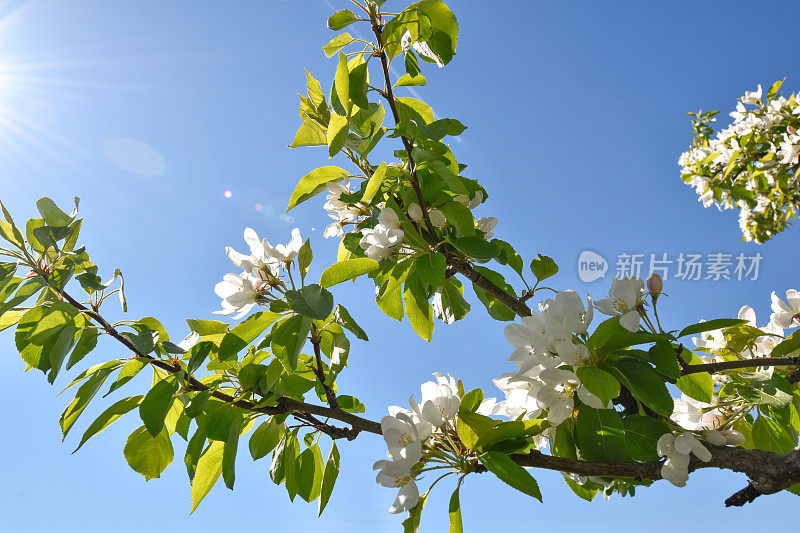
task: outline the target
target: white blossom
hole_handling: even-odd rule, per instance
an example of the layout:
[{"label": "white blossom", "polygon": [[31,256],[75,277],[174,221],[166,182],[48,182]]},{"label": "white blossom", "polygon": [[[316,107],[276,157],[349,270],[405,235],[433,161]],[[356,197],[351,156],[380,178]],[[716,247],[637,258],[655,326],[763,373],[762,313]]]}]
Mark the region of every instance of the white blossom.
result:
[{"label": "white blossom", "polygon": [[390,513],[395,514],[409,510],[415,506],[419,500],[419,491],[413,474],[410,469],[416,461],[413,462],[401,459],[402,460],[379,460],[373,465],[373,470],[380,470],[376,478],[377,483],[384,487],[399,488],[397,496],[393,504],[389,509]]},{"label": "white blossom", "polygon": [[359,244],[369,258],[379,261],[388,257],[392,254],[394,250],[402,241],[405,233],[399,227],[400,223],[399,218],[396,212],[390,208],[382,209],[378,218],[378,224],[373,228],[361,229],[362,237]]},{"label": "white blossom", "polygon": [[221,281],[215,286],[214,291],[222,300],[222,309],[213,313],[226,316],[236,313],[235,319],[239,319],[245,315],[255,306],[258,293],[258,287],[262,282],[252,275],[244,271],[241,275],[231,274],[226,274]]},{"label": "white blossom", "polygon": [[800,326],[800,292],[794,289],[786,290],[786,301],[782,301],[773,290],[771,297],[772,301],[771,305],[772,313],[770,318],[770,322],[783,329],[787,329]]},{"label": "white blossom", "polygon": [[639,328],[640,317],[638,309],[642,306],[645,291],[644,282],[639,277],[613,278],[608,298],[595,301],[593,306],[606,315],[620,316],[620,325],[631,332],[637,332]]}]

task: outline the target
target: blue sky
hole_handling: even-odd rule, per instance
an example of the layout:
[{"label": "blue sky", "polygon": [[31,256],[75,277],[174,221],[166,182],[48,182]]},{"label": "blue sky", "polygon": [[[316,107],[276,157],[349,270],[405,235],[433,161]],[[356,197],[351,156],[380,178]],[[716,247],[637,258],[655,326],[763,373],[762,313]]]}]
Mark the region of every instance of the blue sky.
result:
[{"label": "blue sky", "polygon": [[[286,242],[295,225],[312,238],[316,256],[312,277],[335,258],[336,243],[320,237],[327,219],[318,200],[282,215],[297,178],[328,161],[324,149],[287,149],[298,123],[296,92],[304,91],[306,67],[328,86],[335,66],[319,50],[334,35],[323,26],[332,10],[328,2],[315,0],[208,2],[13,0],[0,5],[0,197],[19,220],[34,215],[34,200],[46,194],[65,204],[78,194],[84,221],[83,242],[107,274],[119,265],[126,275],[130,317],[157,316],[178,339],[186,333],[185,317],[211,318],[219,303],[211,288],[232,267],[223,253],[227,244],[243,250],[242,229],[249,225],[274,242]],[[772,2],[768,10],[754,2],[487,2],[451,0],[461,28],[457,57],[445,70],[425,65],[429,86],[418,90],[439,116],[457,118],[469,127],[452,148],[470,176],[479,178],[491,196],[477,214],[500,218],[496,236],[515,244],[525,259],[542,252],[556,259],[562,270],[551,284],[600,297],[608,290],[608,279],[583,284],[577,276],[577,255],[590,248],[613,264],[618,253],[762,254],[760,278],[746,281],[665,281],[669,298],[661,316],[676,329],[700,318],[733,317],[743,303],[754,307],[762,323],[769,317],[769,292],[797,288],[797,229],[791,229],[764,246],[741,243],[735,214],[702,208],[692,190],[680,182],[677,158],[690,142],[687,110],[732,108],[743,91],[786,77],[789,91],[799,86],[796,23],[800,8],[795,2]],[[376,485],[370,465],[386,452],[381,439],[367,435],[341,447],[343,471],[323,520],[316,520],[316,506],[289,503],[284,490],[268,481],[268,458],[255,463],[240,453],[235,492],[218,485],[191,517],[188,485],[180,454],[161,479],[146,483],[126,465],[121,451],[125,437],[139,424],[135,416],[121,420],[74,455],[75,435],[62,445],[57,417],[69,400],[24,366],[5,331],[0,369],[6,378],[0,391],[3,470],[1,531],[398,531],[400,519],[385,513],[395,494]],[[470,476],[461,491],[464,520],[470,531],[573,531],[750,530],[767,522],[782,530],[795,523],[796,495],[765,496],[743,509],[724,509],[722,501],[747,483],[743,476],[721,471],[701,471],[681,490],[661,482],[636,497],[589,503],[576,499],[554,472],[535,472],[545,498],[544,506],[486,476]],[[511,368],[502,328],[476,305],[467,319],[450,327],[438,325],[431,344],[417,339],[406,322],[396,323],[376,311],[368,281],[335,291],[373,339],[369,344],[355,341],[340,389],[360,396],[371,418],[380,418],[388,405],[404,403],[434,371],[448,371],[494,395],[490,379]],[[430,499],[421,530],[445,530],[448,483]],[[93,357],[109,359],[124,354],[109,342]],[[388,0],[386,8],[404,7],[400,0]]]}]

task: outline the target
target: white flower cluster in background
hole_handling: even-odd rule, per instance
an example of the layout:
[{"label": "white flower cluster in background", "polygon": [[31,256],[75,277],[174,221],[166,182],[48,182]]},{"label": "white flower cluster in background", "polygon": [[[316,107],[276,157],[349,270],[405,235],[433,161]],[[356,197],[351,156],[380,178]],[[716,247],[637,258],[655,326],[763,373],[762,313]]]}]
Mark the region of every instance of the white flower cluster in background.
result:
[{"label": "white flower cluster in background", "polygon": [[776,94],[780,86],[780,81],[765,96],[759,84],[757,91],[747,91],[730,115],[735,121],[711,138],[714,113],[693,114],[696,136],[692,147],[680,156],[679,164],[682,168],[682,179],[694,188],[704,206],[716,205],[720,210],[740,208],[739,224],[745,241],[764,242],[785,228],[789,218],[796,215],[800,204],[800,184],[797,179],[800,150],[800,107],[794,94],[788,98]]}]

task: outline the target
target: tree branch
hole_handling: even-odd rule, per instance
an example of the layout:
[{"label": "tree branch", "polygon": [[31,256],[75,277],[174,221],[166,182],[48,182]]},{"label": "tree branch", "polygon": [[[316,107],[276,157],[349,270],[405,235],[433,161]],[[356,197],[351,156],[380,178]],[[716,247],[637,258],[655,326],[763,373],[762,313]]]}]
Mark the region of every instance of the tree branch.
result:
[{"label": "tree branch", "polygon": [[[258,407],[252,402],[244,400],[237,400],[231,396],[219,390],[212,390],[212,396],[240,408],[268,415],[287,414],[295,415],[300,414],[317,415],[347,423],[355,430],[381,434],[381,428],[379,423],[345,412],[340,409],[310,404],[286,397],[282,397],[277,400],[275,406],[264,406]],[[184,370],[178,365],[164,361],[143,353],[121,334],[98,313],[89,309],[62,290],[53,288],[71,305],[91,318],[101,326],[106,333],[121,343],[138,357],[170,373],[175,374]],[[191,376],[187,376],[185,385],[188,389],[196,391],[210,390],[210,388]]]},{"label": "tree branch", "polygon": [[[455,270],[471,280],[474,284],[493,296],[504,305],[519,316],[531,316],[531,310],[525,303],[492,282],[473,268],[468,262],[461,261],[453,255],[442,251],[448,264]],[[402,141],[409,161],[410,183],[415,192],[416,198],[422,212],[427,231],[423,230],[421,234],[432,248],[441,243],[436,234],[435,228],[430,219],[416,171],[416,165],[413,155],[413,141],[405,136],[401,136]],[[372,30],[377,40],[379,57],[384,77],[384,95],[390,107],[396,126],[400,124],[400,119],[392,87],[387,56],[385,52],[382,40],[382,26],[375,16],[371,13]]]},{"label": "tree branch", "polygon": [[[754,491],[759,494],[773,494],[800,482],[800,447],[784,454],[778,454],[768,451],[738,447],[722,447],[707,445],[712,454],[712,459],[707,463],[694,458],[690,461],[689,472],[704,468],[715,468],[726,469],[746,474],[750,481],[749,489],[744,489],[726,500],[726,505],[741,505],[755,498]],[[631,478],[639,480],[655,480],[662,479],[660,470],[663,462],[633,463],[596,463],[575,459],[550,456],[537,451],[532,451],[526,454],[512,454],[511,458],[521,466],[549,469],[586,476],[594,476],[618,478]],[[745,496],[752,497],[745,502]]]},{"label": "tree branch", "polygon": [[800,356],[793,356],[791,357],[770,357],[747,359],[695,365],[687,365],[681,370],[681,375],[696,373],[701,372],[716,373],[733,369],[762,367],[773,366],[800,366]]}]

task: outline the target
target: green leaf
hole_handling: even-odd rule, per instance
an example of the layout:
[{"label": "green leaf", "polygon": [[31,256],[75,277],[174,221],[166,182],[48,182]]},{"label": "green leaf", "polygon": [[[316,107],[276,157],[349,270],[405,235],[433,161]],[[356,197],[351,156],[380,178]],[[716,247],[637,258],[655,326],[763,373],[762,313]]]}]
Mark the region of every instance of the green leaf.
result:
[{"label": "green leaf", "polygon": [[475,236],[475,222],[471,212],[467,207],[458,202],[453,201],[444,205],[439,208],[445,216],[448,224],[454,226],[458,237]]},{"label": "green leaf", "polygon": [[466,413],[474,413],[480,406],[484,398],[484,393],[481,389],[477,388],[462,396],[459,407],[459,414]]},{"label": "green leaf", "polygon": [[345,9],[336,12],[330,16],[327,22],[327,27],[331,30],[338,31],[358,20],[358,17],[350,10]]},{"label": "green leaf", "polygon": [[608,363],[608,367],[618,370],[624,383],[638,400],[658,414],[667,417],[672,415],[674,408],[673,400],[664,382],[648,364],[632,358],[624,357]]},{"label": "green leaf", "polygon": [[770,100],[777,94],[785,80],[785,77],[784,80],[779,80],[772,84],[772,85],[769,89],[766,94],[766,100]]},{"label": "green leaf", "polygon": [[577,496],[591,503],[598,492],[599,488],[589,488],[588,486],[591,482],[586,483],[583,485],[579,484],[565,474],[563,476],[564,480],[568,486]]},{"label": "green leaf", "polygon": [[78,446],[72,453],[76,452],[93,436],[101,432],[106,428],[125,414],[139,406],[144,397],[140,395],[119,400],[109,407],[102,413],[98,417],[87,429],[84,433]]},{"label": "green leaf", "polygon": [[232,490],[234,488],[235,476],[235,462],[238,448],[238,444],[242,428],[242,420],[237,418],[231,425],[228,438],[225,442],[223,449],[222,467],[223,477],[226,487]]},{"label": "green leaf", "polygon": [[82,330],[81,334],[72,351],[66,365],[66,369],[68,370],[80,361],[96,347],[99,335],[98,330],[90,328],[86,328]]},{"label": "green leaf", "polygon": [[420,54],[423,60],[446,64],[450,62],[454,56],[456,51],[458,35],[458,23],[455,16],[445,3],[440,0],[424,0],[418,4],[418,11],[428,19],[431,27],[430,35],[426,37],[426,42],[430,51],[435,57],[429,57],[425,54]]},{"label": "green leaf", "polygon": [[800,349],[800,331],[797,331],[791,335],[774,347],[770,355],[771,357],[794,356]]},{"label": "green leaf", "polygon": [[332,265],[325,270],[322,275],[320,281],[321,286],[327,288],[342,282],[355,279],[362,275],[371,274],[379,269],[379,263],[369,258],[354,258],[338,262]]},{"label": "green leaf", "polygon": [[94,372],[91,376],[78,390],[75,397],[62,414],[59,421],[62,430],[63,438],[65,438],[72,427],[104,382],[108,376],[115,367],[109,368],[102,368]]},{"label": "green leaf", "polygon": [[450,523],[450,533],[463,533],[463,528],[459,496],[460,484],[452,494],[449,504],[448,512]]},{"label": "green leaf", "polygon": [[433,317],[433,310],[427,298],[427,294],[416,275],[411,275],[406,279],[403,297],[407,315],[414,331],[424,340],[430,341],[434,330]]},{"label": "green leaf", "polygon": [[287,208],[287,212],[297,205],[311,198],[322,191],[326,189],[328,183],[337,182],[350,175],[344,170],[335,166],[324,166],[314,170],[302,177],[292,194]]},{"label": "green leaf", "polygon": [[25,248],[24,239],[18,228],[10,223],[4,221],[0,221],[0,237],[1,237],[18,248],[23,249]]},{"label": "green leaf", "polygon": [[338,395],[337,398],[337,403],[342,410],[346,412],[355,413],[361,413],[365,412],[365,407],[363,403],[355,397],[348,395]]},{"label": "green leaf", "polygon": [[492,449],[496,445],[505,441],[538,435],[551,425],[545,420],[536,419],[532,420],[524,420],[505,422],[501,422],[481,435],[473,447],[479,451]]},{"label": "green leaf", "polygon": [[273,416],[270,419],[262,423],[252,434],[249,441],[249,450],[254,461],[264,457],[277,446],[283,434],[283,425],[278,423]]},{"label": "green leaf", "polygon": [[332,111],[326,136],[326,141],[328,145],[330,158],[334,157],[343,147],[347,139],[347,135],[349,130],[347,117],[339,115]]},{"label": "green leaf", "polygon": [[18,306],[23,303],[40,290],[47,285],[42,278],[37,276],[23,283],[12,298],[6,302],[0,305],[0,315]]},{"label": "green leaf", "polygon": [[291,148],[306,146],[320,146],[328,144],[326,133],[319,124],[311,120],[305,120],[298,129],[292,143],[288,146]]},{"label": "green leaf", "polygon": [[499,422],[486,416],[471,412],[459,411],[459,415],[457,423],[457,433],[462,443],[470,449],[474,449],[479,438],[498,424]]},{"label": "green leaf", "polygon": [[115,382],[110,387],[108,391],[104,396],[105,397],[121,387],[136,376],[147,364],[147,359],[137,357],[126,362],[122,367]]},{"label": "green leaf", "polygon": [[419,256],[416,262],[416,271],[421,282],[437,287],[443,286],[445,283],[446,260],[443,255],[438,254],[427,254]]},{"label": "green leaf", "polygon": [[135,430],[128,438],[124,450],[125,458],[132,469],[144,476],[146,481],[160,477],[161,474],[172,461],[174,457],[174,451],[169,436],[164,429],[154,438],[143,425]]},{"label": "green leaf", "polygon": [[537,499],[541,502],[542,498],[538,484],[534,478],[522,467],[518,465],[504,453],[490,451],[479,454],[479,459],[484,466],[498,477],[501,481],[522,492]]},{"label": "green leaf", "polygon": [[307,239],[303,244],[299,250],[297,255],[298,261],[298,268],[301,274],[301,278],[304,280],[306,276],[311,263],[313,259],[313,252],[310,243],[310,239]]},{"label": "green leaf", "polygon": [[[57,227],[66,227],[72,222],[73,217],[64,213],[50,198],[44,197],[36,202],[37,209],[48,226]],[[76,199],[76,209],[77,207],[77,197]]]},{"label": "green leaf", "polygon": [[327,290],[316,284],[312,284],[304,287],[298,291],[292,290],[286,291],[285,296],[292,309],[296,312],[312,319],[321,320],[325,320],[330,314],[333,308],[333,295]]},{"label": "green leaf", "polygon": [[697,323],[684,328],[678,335],[678,337],[706,332],[741,325],[747,324],[747,320],[733,319],[716,319],[708,321]]},{"label": "green leaf", "polygon": [[164,427],[165,419],[180,385],[179,381],[175,375],[170,376],[157,382],[146,395],[139,408],[139,414],[145,426],[152,436],[158,435]]},{"label": "green leaf", "polygon": [[698,372],[681,376],[677,380],[676,387],[688,396],[696,400],[707,403],[711,402],[713,394],[713,377],[707,372]]},{"label": "green leaf", "polygon": [[344,306],[338,304],[334,310],[334,320],[343,327],[350,331],[359,339],[365,341],[369,340],[367,335],[361,327],[356,322]]},{"label": "green leaf", "polygon": [[552,258],[538,253],[538,257],[531,260],[530,269],[539,282],[555,275],[558,271],[558,267]]},{"label": "green leaf", "polygon": [[625,441],[627,453],[632,459],[643,462],[658,461],[659,457],[656,450],[656,444],[658,439],[663,435],[671,431],[669,427],[665,422],[643,415],[628,415],[622,419],[625,433]]},{"label": "green leaf", "polygon": [[403,298],[401,287],[396,287],[395,289],[385,291],[384,294],[375,299],[380,310],[389,317],[401,322],[404,315]]},{"label": "green leaf", "polygon": [[350,75],[348,66],[347,57],[341,52],[339,52],[339,61],[336,72],[334,82],[334,91],[336,96],[339,100],[345,112],[345,116],[349,118],[352,108],[352,102],[350,99],[350,94],[349,79]]},{"label": "green leaf", "polygon": [[377,167],[368,181],[361,201],[366,205],[368,205],[379,191],[384,179],[385,179],[388,168],[385,162],[381,162],[381,164]]},{"label": "green leaf", "polygon": [[317,443],[302,452],[297,459],[296,471],[297,487],[297,493],[304,501],[309,502],[314,501],[320,495],[324,469],[324,461]]},{"label": "green leaf", "polygon": [[751,380],[747,384],[733,383],[738,394],[751,403],[769,405],[776,407],[784,407],[792,401],[792,386],[785,378],[774,374],[769,380]]},{"label": "green leaf", "polygon": [[576,373],[581,383],[590,392],[599,398],[604,406],[611,400],[620,395],[620,383],[614,376],[598,368],[589,366],[578,367]]},{"label": "green leaf", "polygon": [[209,447],[199,458],[191,484],[192,505],[191,512],[192,514],[199,504],[210,491],[219,479],[222,473],[222,465],[225,443],[221,441],[211,441]]},{"label": "green leaf", "polygon": [[238,324],[225,335],[220,343],[218,359],[222,361],[230,359],[252,342],[277,320],[282,316],[280,314],[267,311],[263,311],[254,314]]},{"label": "green leaf", "polygon": [[679,379],[680,374],[680,367],[675,349],[670,342],[662,341],[657,341],[649,350],[650,361],[655,365],[657,371],[671,380]]},{"label": "green leaf", "polygon": [[427,84],[427,79],[422,75],[411,76],[410,74],[403,74],[397,81],[394,86],[396,87],[409,86],[423,86]]},{"label": "green leaf", "polygon": [[280,360],[284,367],[288,371],[293,371],[296,369],[300,352],[306,341],[312,322],[309,318],[301,315],[295,315],[280,323],[272,329],[271,349],[275,357]]},{"label": "green leaf", "polygon": [[753,424],[752,431],[752,436],[755,446],[759,449],[770,451],[780,454],[790,452],[797,444],[797,439],[792,436],[788,431],[777,422],[769,418],[760,415]]},{"label": "green leaf", "polygon": [[[326,45],[322,47],[322,49],[328,59],[334,55],[345,46],[353,42],[354,38],[348,33],[344,33],[335,37]],[[314,101],[315,105],[319,105],[318,101]],[[312,96],[312,102],[314,99]]]},{"label": "green leaf", "polygon": [[340,455],[335,441],[333,441],[330,453],[326,464],[322,480],[318,510],[318,517],[322,514],[329,500],[339,473]]},{"label": "green leaf", "polygon": [[488,242],[484,238],[473,235],[454,239],[452,242],[458,250],[480,262],[485,262],[490,260],[498,254],[498,249],[492,242]]},{"label": "green leaf", "polygon": [[663,340],[663,336],[648,333],[641,331],[633,333],[624,328],[620,325],[618,316],[614,316],[600,323],[590,337],[589,341],[589,345],[598,351],[604,353],[608,353],[612,352],[640,344],[656,342]]},{"label": "green leaf", "polygon": [[212,341],[202,341],[193,346],[189,353],[189,361],[187,365],[187,372],[192,373],[197,370],[209,355],[214,344]]},{"label": "green leaf", "polygon": [[2,331],[17,324],[22,317],[26,313],[23,311],[9,311],[0,316],[0,331]]},{"label": "green leaf", "polygon": [[617,412],[611,409],[594,409],[586,405],[581,405],[577,418],[575,436],[576,443],[581,452],[583,458],[588,461],[599,462],[617,462],[626,460],[625,432],[622,420]]},{"label": "green leaf", "polygon": [[366,92],[367,86],[367,80],[368,74],[367,67],[367,63],[360,63],[354,67],[350,72],[349,87],[349,97],[351,101],[361,109],[366,109],[369,107],[369,103]]}]

